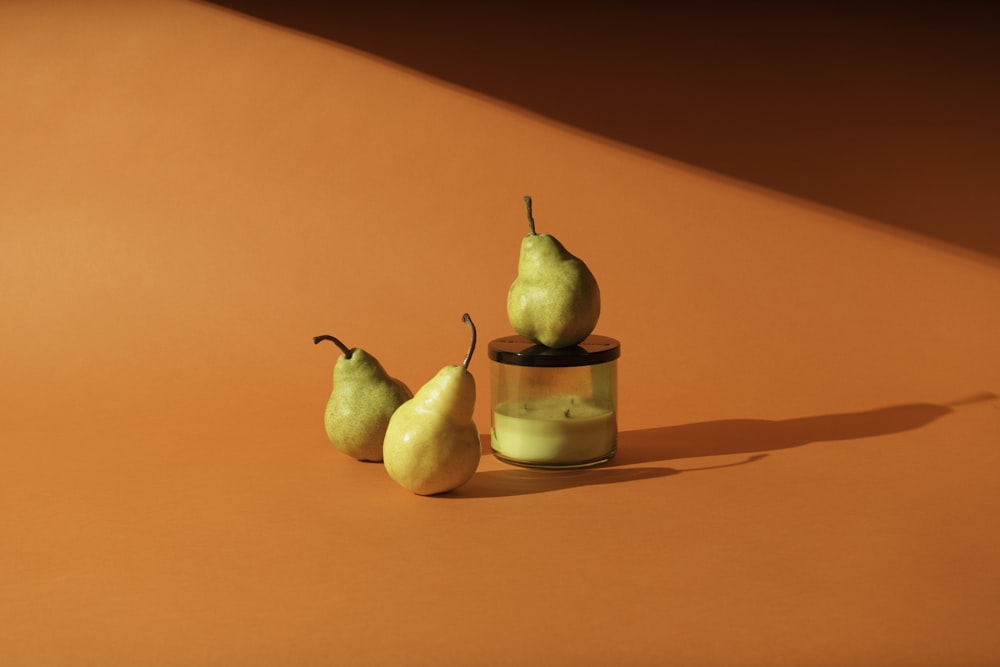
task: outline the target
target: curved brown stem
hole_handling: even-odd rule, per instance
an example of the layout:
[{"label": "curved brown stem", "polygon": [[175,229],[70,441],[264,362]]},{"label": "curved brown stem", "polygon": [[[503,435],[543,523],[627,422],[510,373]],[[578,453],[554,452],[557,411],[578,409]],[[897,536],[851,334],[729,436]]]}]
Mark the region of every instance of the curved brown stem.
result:
[{"label": "curved brown stem", "polygon": [[326,340],[334,342],[342,351],[347,359],[352,358],[352,350],[337,338],[329,335],[314,336],[313,341],[315,345],[322,341]]},{"label": "curved brown stem", "polygon": [[462,319],[462,321],[471,329],[471,339],[469,348],[466,356],[462,364],[463,369],[467,370],[476,346],[477,336],[476,327],[468,313],[464,313]]},{"label": "curved brown stem", "polygon": [[535,228],[535,222],[533,218],[532,207],[532,198],[529,196],[524,196],[524,198],[529,225],[530,235],[537,235]]}]

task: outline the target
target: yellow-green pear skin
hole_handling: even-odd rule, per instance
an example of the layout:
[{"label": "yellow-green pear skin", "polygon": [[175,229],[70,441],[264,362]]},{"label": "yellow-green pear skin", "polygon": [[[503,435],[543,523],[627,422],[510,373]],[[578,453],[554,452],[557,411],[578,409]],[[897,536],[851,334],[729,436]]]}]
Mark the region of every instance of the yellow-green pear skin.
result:
[{"label": "yellow-green pear skin", "polygon": [[462,321],[471,329],[471,342],[464,362],[457,366],[446,366],[418,390],[413,398],[402,404],[390,418],[383,445],[384,465],[390,477],[401,486],[419,495],[434,495],[454,490],[466,483],[475,474],[482,456],[478,430],[473,420],[476,397],[476,383],[468,368],[476,343],[476,326],[466,312]]},{"label": "yellow-green pear skin", "polygon": [[523,337],[550,348],[562,348],[574,346],[585,340],[595,330],[600,314],[601,303],[599,286],[593,274],[584,262],[572,254],[552,235],[535,233],[529,197],[525,197],[531,232],[521,242],[517,276],[510,287],[507,300],[508,319],[513,329]]},{"label": "yellow-green pear skin", "polygon": [[330,441],[339,451],[358,460],[376,462],[383,461],[382,445],[390,418],[398,407],[414,395],[401,380],[390,377],[376,358],[360,348],[355,348],[337,358],[333,374],[333,388],[326,406],[324,421],[326,434]]}]

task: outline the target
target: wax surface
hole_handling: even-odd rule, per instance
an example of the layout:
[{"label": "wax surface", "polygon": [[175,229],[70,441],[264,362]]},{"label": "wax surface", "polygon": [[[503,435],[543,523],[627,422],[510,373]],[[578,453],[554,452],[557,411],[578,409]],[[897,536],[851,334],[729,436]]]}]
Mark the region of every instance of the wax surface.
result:
[{"label": "wax surface", "polygon": [[541,399],[501,403],[494,408],[491,438],[493,449],[503,456],[525,462],[567,464],[591,461],[605,456],[613,449],[616,439],[616,419],[613,411],[582,398],[570,396],[554,396]]}]

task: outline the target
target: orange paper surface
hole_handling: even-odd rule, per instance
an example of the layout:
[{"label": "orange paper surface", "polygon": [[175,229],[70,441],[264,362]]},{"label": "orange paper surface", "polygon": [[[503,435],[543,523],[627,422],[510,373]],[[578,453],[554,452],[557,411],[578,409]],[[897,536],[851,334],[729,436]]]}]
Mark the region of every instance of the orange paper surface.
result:
[{"label": "orange paper surface", "polygon": [[[969,198],[908,227],[905,206],[879,201],[886,218],[840,209],[833,189],[779,188],[604,136],[344,44],[208,3],[99,1],[0,4],[0,636],[0,665],[138,665],[986,665],[1000,659],[995,623],[1000,607],[1000,497],[995,480],[1000,460],[1000,265],[988,239],[949,232],[986,209]],[[480,343],[470,366],[479,386],[475,420],[487,444],[490,376],[484,341],[510,333],[504,304],[526,226],[521,196],[533,195],[536,224],[587,261],[601,285],[604,306],[597,332],[621,340],[618,457],[593,470],[553,473],[512,468],[485,454],[475,477],[453,494],[420,498],[394,485],[380,465],[350,461],[327,442],[322,421],[337,350],[310,340],[325,333],[367,350],[413,389],[466,354],[465,311],[477,321]],[[900,162],[915,196],[931,194],[947,166],[929,143],[925,171]],[[970,110],[964,131],[995,142],[995,128]],[[970,154],[967,177],[996,181],[987,161]],[[885,132],[902,146],[911,130],[888,118]],[[753,94],[791,103],[795,88]],[[724,142],[705,135],[706,153],[727,154]]]}]

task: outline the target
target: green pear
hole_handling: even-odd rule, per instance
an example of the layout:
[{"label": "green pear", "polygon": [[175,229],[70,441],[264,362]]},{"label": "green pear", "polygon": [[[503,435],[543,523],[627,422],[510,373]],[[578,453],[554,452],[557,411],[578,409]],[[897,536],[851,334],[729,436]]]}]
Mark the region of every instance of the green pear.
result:
[{"label": "green pear", "polygon": [[413,398],[401,405],[391,417],[386,433],[383,448],[385,469],[396,483],[418,495],[432,495],[454,490],[469,480],[477,470],[481,456],[480,438],[473,417],[476,395],[475,381],[468,368],[476,343],[476,329],[469,315],[465,314],[462,321],[472,330],[472,341],[463,364],[444,367],[415,393]]},{"label": "green pear", "polygon": [[600,292],[597,281],[585,263],[570,253],[554,236],[536,233],[531,207],[531,197],[524,196],[530,230],[521,243],[517,277],[509,288],[507,303],[508,318],[513,329],[523,337],[550,348],[564,348],[580,344],[594,331],[600,314]]},{"label": "green pear", "polygon": [[383,461],[382,444],[389,419],[398,406],[412,397],[412,393],[404,383],[388,375],[376,358],[359,348],[350,349],[337,338],[327,335],[313,337],[314,344],[326,340],[334,342],[343,353],[336,361],[333,374],[333,389],[327,404],[324,418],[326,434],[333,445],[341,452],[362,461]]}]

